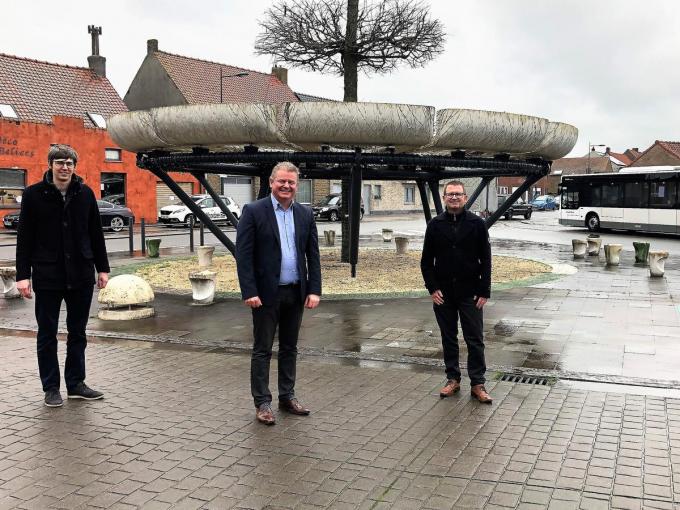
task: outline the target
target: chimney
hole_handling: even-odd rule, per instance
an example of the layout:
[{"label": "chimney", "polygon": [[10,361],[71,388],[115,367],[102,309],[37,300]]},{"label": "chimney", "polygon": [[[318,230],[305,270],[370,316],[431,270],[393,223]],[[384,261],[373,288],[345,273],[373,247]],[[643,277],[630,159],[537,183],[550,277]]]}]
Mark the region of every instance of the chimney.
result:
[{"label": "chimney", "polygon": [[158,46],[158,40],[156,39],[151,39],[147,40],[147,55],[151,55],[152,53],[157,52],[159,51]]},{"label": "chimney", "polygon": [[608,155],[609,155],[611,151],[610,147],[606,147],[605,154]]},{"label": "chimney", "polygon": [[91,34],[92,44],[92,54],[88,58],[88,66],[94,73],[101,77],[106,77],[106,58],[99,54],[99,37],[102,33],[102,27],[96,27],[93,25],[88,25],[88,33]]},{"label": "chimney", "polygon": [[273,75],[281,81],[284,85],[285,85],[289,84],[287,82],[288,70],[287,68],[278,66],[279,65],[274,65],[271,74]]},{"label": "chimney", "polygon": [[631,149],[633,150],[631,151],[639,152],[639,148],[635,147]]}]

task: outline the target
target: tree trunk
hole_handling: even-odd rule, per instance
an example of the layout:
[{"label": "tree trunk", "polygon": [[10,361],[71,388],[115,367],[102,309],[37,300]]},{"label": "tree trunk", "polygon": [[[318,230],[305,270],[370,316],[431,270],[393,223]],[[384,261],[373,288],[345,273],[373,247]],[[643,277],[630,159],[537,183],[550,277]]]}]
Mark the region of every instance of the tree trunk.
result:
[{"label": "tree trunk", "polygon": [[[347,0],[347,18],[345,44],[345,48],[342,56],[343,66],[344,90],[344,102],[357,102],[358,98],[357,88],[358,78],[356,47],[358,16],[358,10],[359,0]],[[349,178],[343,178],[341,191],[342,195],[341,220],[341,232],[342,236],[341,249],[341,262],[350,263],[350,234],[349,211]]]}]

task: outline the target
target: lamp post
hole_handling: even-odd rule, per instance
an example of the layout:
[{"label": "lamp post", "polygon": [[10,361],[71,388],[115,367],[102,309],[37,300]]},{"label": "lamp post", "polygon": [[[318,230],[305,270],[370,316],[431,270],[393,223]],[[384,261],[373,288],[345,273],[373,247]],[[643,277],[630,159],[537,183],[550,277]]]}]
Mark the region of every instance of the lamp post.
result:
[{"label": "lamp post", "polygon": [[224,102],[223,101],[223,78],[242,77],[247,76],[250,74],[247,72],[241,72],[233,74],[224,74],[222,73],[222,69],[221,68],[219,69],[220,75],[220,103]]},{"label": "lamp post", "polygon": [[588,158],[587,165],[586,174],[590,174],[591,172],[591,167],[590,163],[591,153],[594,149],[596,147],[604,147],[607,145],[603,144],[591,144],[589,141],[588,146]]}]

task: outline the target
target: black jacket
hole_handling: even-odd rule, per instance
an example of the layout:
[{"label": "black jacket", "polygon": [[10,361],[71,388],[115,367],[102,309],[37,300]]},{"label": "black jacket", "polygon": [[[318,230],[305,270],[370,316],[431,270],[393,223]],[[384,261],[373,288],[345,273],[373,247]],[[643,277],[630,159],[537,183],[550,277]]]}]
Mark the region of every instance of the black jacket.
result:
[{"label": "black jacket", "polygon": [[39,290],[73,288],[94,284],[95,280],[94,272],[110,272],[99,211],[94,193],[75,173],[67,190],[65,199],[53,183],[50,170],[45,173],[42,181],[26,188],[22,198],[16,253],[17,281],[32,278],[32,288]]},{"label": "black jacket", "polygon": [[445,212],[432,219],[427,226],[421,260],[421,269],[426,286],[430,294],[436,290],[440,290],[446,295],[457,297],[468,297],[475,296],[489,298],[491,283],[491,252],[488,232],[483,220],[469,211],[466,211],[456,219],[455,225],[450,220],[449,215]]},{"label": "black jacket", "polygon": [[[236,257],[238,276],[243,300],[258,296],[264,305],[274,304],[278,292],[281,264],[281,247],[278,226],[270,195],[244,206],[242,215],[237,227]],[[302,301],[310,294],[321,295],[321,282],[320,259],[317,230],[312,209],[307,206],[294,202],[292,206],[295,226],[295,240]]]}]

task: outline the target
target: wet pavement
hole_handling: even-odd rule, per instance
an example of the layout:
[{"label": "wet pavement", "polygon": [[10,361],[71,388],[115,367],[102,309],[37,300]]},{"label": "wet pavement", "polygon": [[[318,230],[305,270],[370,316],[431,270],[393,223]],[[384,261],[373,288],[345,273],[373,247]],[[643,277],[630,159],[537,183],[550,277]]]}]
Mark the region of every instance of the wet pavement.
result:
[{"label": "wet pavement", "polygon": [[[106,392],[105,400],[94,402],[67,401],[60,410],[43,407],[35,359],[32,302],[0,300],[0,424],[0,508],[300,508],[428,508],[519,508],[523,509],[680,508],[680,302],[680,266],[671,253],[664,279],[649,279],[647,267],[634,265],[632,247],[625,248],[619,268],[606,268],[603,256],[574,261],[566,246],[496,240],[493,252],[575,266],[577,272],[524,286],[495,289],[485,311],[489,388],[495,403],[486,406],[471,400],[465,374],[461,393],[449,399],[439,400],[438,390],[443,381],[439,335],[428,297],[325,301],[320,308],[305,314],[301,333],[297,391],[300,398],[314,410],[309,418],[278,414],[278,425],[269,428],[256,423],[248,389],[251,314],[238,300],[224,299],[209,307],[190,306],[190,295],[157,295],[157,317],[128,323],[89,321],[88,383]],[[113,257],[114,265],[128,263],[129,259]]]}]

